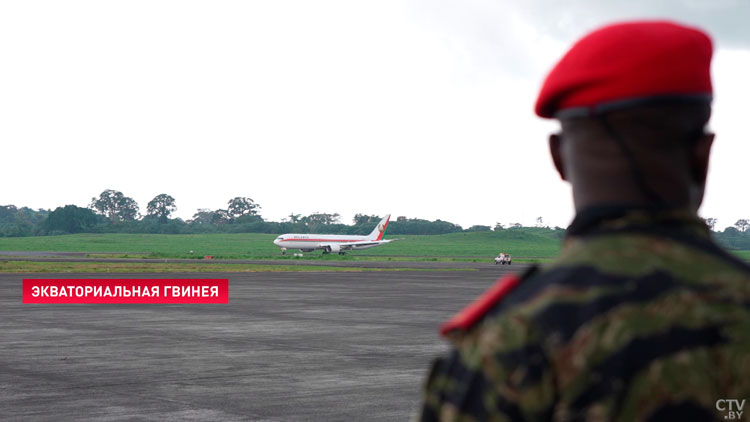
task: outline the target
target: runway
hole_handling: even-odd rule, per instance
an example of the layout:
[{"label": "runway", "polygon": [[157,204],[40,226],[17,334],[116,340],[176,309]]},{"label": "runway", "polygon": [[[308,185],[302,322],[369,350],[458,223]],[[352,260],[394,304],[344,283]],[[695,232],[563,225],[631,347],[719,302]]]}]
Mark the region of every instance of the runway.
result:
[{"label": "runway", "polygon": [[[522,264],[509,267],[486,264],[477,271],[409,271],[344,273],[322,272],[286,273],[115,274],[58,274],[0,275],[0,407],[4,420],[54,421],[65,420],[88,421],[392,421],[407,420],[419,405],[420,387],[432,358],[447,347],[437,334],[437,325],[468,303],[506,271],[523,271]],[[229,278],[230,304],[226,305],[21,305],[21,278],[30,278]]]}]

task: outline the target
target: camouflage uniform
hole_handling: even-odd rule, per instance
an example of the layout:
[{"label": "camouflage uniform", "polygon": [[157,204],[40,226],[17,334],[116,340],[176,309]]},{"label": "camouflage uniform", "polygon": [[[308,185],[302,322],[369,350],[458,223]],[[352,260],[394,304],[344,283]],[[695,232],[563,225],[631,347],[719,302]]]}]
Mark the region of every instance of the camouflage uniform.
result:
[{"label": "camouflage uniform", "polygon": [[553,264],[528,272],[517,286],[499,296],[471,323],[451,326],[447,335],[455,347],[448,357],[436,360],[426,382],[422,421],[600,420],[604,421],[663,420],[718,420],[724,418],[716,409],[716,401],[723,398],[750,399],[750,267],[717,247],[711,240],[707,227],[694,213],[678,211],[662,212],[617,208],[598,208],[581,212],[570,227],[559,259]]}]

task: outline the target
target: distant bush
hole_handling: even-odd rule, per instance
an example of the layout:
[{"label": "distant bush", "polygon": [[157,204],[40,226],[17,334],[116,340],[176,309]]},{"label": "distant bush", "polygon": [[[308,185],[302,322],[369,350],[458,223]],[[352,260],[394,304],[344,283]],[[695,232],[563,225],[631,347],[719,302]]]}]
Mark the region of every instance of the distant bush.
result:
[{"label": "distant bush", "polygon": [[78,233],[90,230],[98,223],[99,219],[97,215],[90,209],[78,207],[74,205],[67,205],[64,207],[59,207],[49,214],[42,224],[43,229],[45,233],[56,232],[72,233]]},{"label": "distant bush", "polygon": [[474,225],[464,230],[464,231],[469,232],[487,232],[492,230],[490,226],[480,225]]},{"label": "distant bush", "polygon": [[713,235],[717,242],[718,243],[728,249],[741,250],[750,250],[750,231],[740,231],[734,227],[728,227],[722,232],[714,232]]},{"label": "distant bush", "polygon": [[411,234],[420,235],[443,234],[453,233],[462,231],[461,226],[448,222],[440,220],[431,221],[419,219],[406,219],[399,221],[391,222],[388,228],[388,233],[393,234]]},{"label": "distant bush", "polygon": [[31,236],[41,234],[42,228],[40,227],[50,212],[44,209],[34,210],[27,207],[18,208],[12,205],[0,206],[0,237],[12,237]]}]

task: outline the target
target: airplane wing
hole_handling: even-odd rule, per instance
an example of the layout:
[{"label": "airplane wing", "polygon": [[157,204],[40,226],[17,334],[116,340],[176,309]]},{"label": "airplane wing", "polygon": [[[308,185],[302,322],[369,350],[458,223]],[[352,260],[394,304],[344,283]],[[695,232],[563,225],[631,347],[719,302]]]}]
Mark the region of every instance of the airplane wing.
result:
[{"label": "airplane wing", "polygon": [[391,242],[397,240],[403,240],[401,239],[390,239],[386,240],[370,240],[354,242],[350,242],[340,245],[342,250],[347,250],[358,247],[373,246],[379,245]]}]

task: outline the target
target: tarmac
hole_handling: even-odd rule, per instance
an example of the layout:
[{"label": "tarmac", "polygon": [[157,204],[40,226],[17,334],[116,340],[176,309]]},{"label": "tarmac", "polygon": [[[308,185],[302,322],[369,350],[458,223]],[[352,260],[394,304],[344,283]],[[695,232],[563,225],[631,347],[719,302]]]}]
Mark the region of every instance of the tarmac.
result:
[{"label": "tarmac", "polygon": [[[438,325],[466,305],[507,271],[523,271],[524,265],[502,266],[475,262],[467,271],[420,271],[422,262],[412,271],[341,273],[335,272],[155,274],[0,274],[0,408],[3,421],[407,421],[419,408],[421,386],[432,359],[448,349],[437,333]],[[229,278],[230,304],[222,305],[32,305],[20,303],[22,278],[106,278]]]}]

